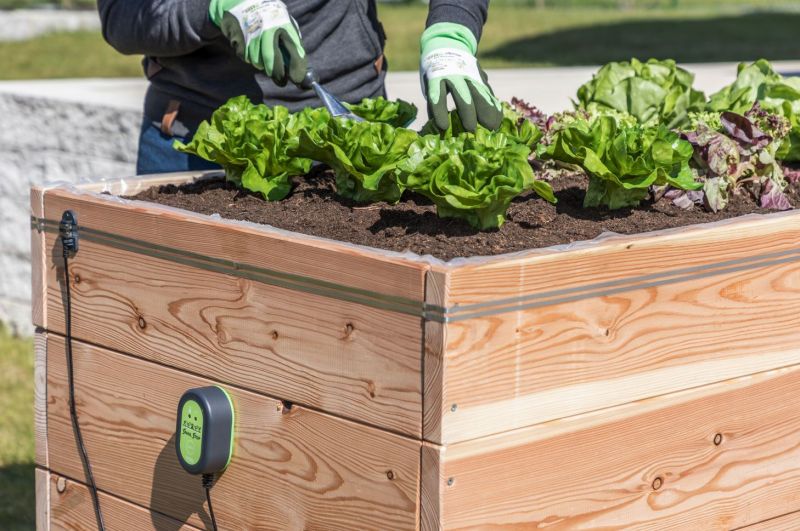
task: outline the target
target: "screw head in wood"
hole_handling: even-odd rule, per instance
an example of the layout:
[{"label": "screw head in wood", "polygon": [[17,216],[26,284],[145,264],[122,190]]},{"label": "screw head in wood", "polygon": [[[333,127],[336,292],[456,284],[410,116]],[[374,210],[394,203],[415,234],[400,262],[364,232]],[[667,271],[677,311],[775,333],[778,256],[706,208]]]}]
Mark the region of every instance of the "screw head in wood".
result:
[{"label": "screw head in wood", "polygon": [[458,405],[456,404],[452,404],[450,409],[452,413],[453,412],[456,412],[458,408]]},{"label": "screw head in wood", "polygon": [[721,433],[717,433],[714,437],[714,439],[713,441],[716,446],[718,446],[722,443],[723,439],[723,437]]},{"label": "screw head in wood", "polygon": [[57,490],[59,493],[63,493],[65,491],[66,487],[66,479],[63,477],[59,477],[56,484]]},{"label": "screw head in wood", "polygon": [[660,477],[656,477],[653,482],[652,485],[653,490],[659,490],[663,484],[663,479]]},{"label": "screw head in wood", "polygon": [[449,477],[447,481],[447,486],[449,487],[454,485],[455,480],[453,477]]}]

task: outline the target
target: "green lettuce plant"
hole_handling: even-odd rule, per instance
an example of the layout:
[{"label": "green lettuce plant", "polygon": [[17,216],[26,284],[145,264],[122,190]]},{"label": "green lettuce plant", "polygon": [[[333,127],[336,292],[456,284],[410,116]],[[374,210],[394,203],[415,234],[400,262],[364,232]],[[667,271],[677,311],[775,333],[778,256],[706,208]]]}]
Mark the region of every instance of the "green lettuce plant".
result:
[{"label": "green lettuce plant", "polygon": [[400,198],[404,189],[397,182],[395,175],[398,164],[406,158],[409,147],[419,137],[416,132],[402,128],[396,128],[384,123],[370,122],[358,122],[341,119],[330,120],[325,129],[318,129],[311,133],[301,129],[297,154],[326,164],[333,168],[336,178],[337,193],[358,202],[369,202],[382,201],[396,203]]},{"label": "green lettuce plant", "polygon": [[589,117],[573,114],[563,123],[555,122],[538,148],[537,154],[540,158],[560,161],[580,166],[589,175],[589,183],[584,202],[585,207],[605,206],[611,209],[636,206],[650,195],[650,187],[668,185],[679,189],[692,190],[701,187],[701,183],[696,183],[688,163],[693,154],[692,146],[664,126],[650,127],[617,119],[614,115],[605,114]]},{"label": "green lettuce plant", "polygon": [[181,152],[189,153],[219,164],[225,171],[227,179],[246,189],[262,194],[269,201],[284,199],[291,190],[291,177],[308,173],[312,163],[311,159],[297,156],[300,131],[323,130],[331,116],[322,109],[307,109],[292,115],[286,108],[279,106],[270,108],[265,105],[253,105],[245,95],[231,99],[212,114],[211,120],[202,122],[192,140],[187,145],[177,140],[174,147]]},{"label": "green lettuce plant", "polygon": [[594,75],[593,79],[578,89],[578,107],[592,112],[599,109],[612,109],[632,115],[642,124],[650,126],[664,125],[670,129],[684,125],[687,121],[689,112],[701,111],[705,106],[705,94],[693,88],[694,75],[676,65],[674,60],[659,61],[654,59],[644,62],[634,59],[630,61],[614,62],[605,65]]},{"label": "green lettuce plant", "polygon": [[517,142],[504,133],[478,129],[475,134],[444,137],[436,135],[427,135],[420,138],[410,146],[408,157],[399,166],[398,180],[400,185],[428,197],[435,204],[440,217],[462,218],[476,228],[485,229],[500,227],[505,221],[505,214],[512,200],[523,192],[531,190],[554,204],[556,199],[549,184],[535,178],[528,160],[531,148]]}]

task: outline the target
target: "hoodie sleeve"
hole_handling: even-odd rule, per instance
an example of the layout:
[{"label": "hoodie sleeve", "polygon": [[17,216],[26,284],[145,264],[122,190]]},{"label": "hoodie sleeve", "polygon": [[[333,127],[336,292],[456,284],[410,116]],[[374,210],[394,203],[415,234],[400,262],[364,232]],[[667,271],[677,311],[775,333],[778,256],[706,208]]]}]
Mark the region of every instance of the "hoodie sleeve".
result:
[{"label": "hoodie sleeve", "polygon": [[471,30],[475,36],[477,40],[480,40],[483,27],[488,17],[489,0],[430,0],[429,13],[427,20],[426,27],[429,27],[434,24],[444,22],[456,23],[465,26]]},{"label": "hoodie sleeve", "polygon": [[124,54],[139,54],[160,57],[178,56],[191,53],[221,35],[220,31],[211,21],[208,14],[210,0],[97,0],[104,39],[118,51]]}]

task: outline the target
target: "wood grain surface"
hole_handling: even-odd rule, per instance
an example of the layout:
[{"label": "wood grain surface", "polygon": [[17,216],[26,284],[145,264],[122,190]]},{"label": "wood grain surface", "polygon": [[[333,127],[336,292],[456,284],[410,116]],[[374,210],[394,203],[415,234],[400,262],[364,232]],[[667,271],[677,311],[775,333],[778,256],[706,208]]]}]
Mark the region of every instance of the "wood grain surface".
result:
[{"label": "wood grain surface", "polygon": [[637,235],[621,235],[606,239],[580,243],[567,250],[537,250],[530,253],[511,257],[500,256],[489,258],[476,265],[466,265],[453,269],[447,306],[492,302],[504,298],[534,295],[561,289],[583,286],[695,267],[700,267],[750,256],[756,256],[799,249],[800,245],[800,210],[786,213],[748,216],[720,223],[700,225]]},{"label": "wood grain surface", "polygon": [[[317,412],[228,386],[234,401],[237,415],[234,458],[213,489],[215,513],[222,529],[414,529],[418,524],[420,442]],[[99,489],[193,526],[206,527],[209,521],[203,507],[205,500],[199,476],[190,476],[178,464],[174,449],[175,412],[179,398],[187,389],[214,384],[214,382],[119,353],[75,342],[76,395],[79,419]],[[63,338],[51,333],[48,339],[48,432],[51,471],[80,480],[85,479],[76,448],[68,410]]]},{"label": "wood grain surface", "polygon": [[[83,484],[56,474],[50,474],[49,487],[51,494],[49,509],[51,517],[50,526],[54,529],[67,529],[77,531],[96,531],[98,527],[89,489]],[[188,531],[201,529],[144,508],[106,493],[100,492],[99,499],[105,525],[109,531],[124,530],[151,531]]]},{"label": "wood grain surface", "polygon": [[800,530],[800,512],[793,512],[793,513],[773,518],[763,522],[742,528],[743,531],[795,531]]},{"label": "wood grain surface", "polygon": [[[423,403],[423,438],[430,441],[441,441],[442,418],[445,410],[449,406],[442,401],[446,398],[444,363],[446,337],[448,328],[446,324],[426,319],[424,324],[423,367],[424,382]],[[432,270],[427,273],[426,280],[426,302],[431,305],[441,305],[445,302],[448,283],[448,275],[446,270]]]},{"label": "wood grain surface", "polygon": [[421,452],[421,475],[420,498],[420,523],[419,530],[424,531],[437,531],[445,528],[443,508],[443,494],[446,487],[446,479],[443,475],[442,460],[443,448],[423,441]]},{"label": "wood grain surface", "polygon": [[443,520],[447,529],[510,529],[546,527],[550,529],[675,529],[730,530],[800,509],[800,365],[732,380],[588,414],[447,447],[442,453]]},{"label": "wood grain surface", "polygon": [[[441,439],[432,442],[453,443],[722,380],[800,363],[800,263],[788,263],[678,283],[451,323],[447,325],[443,375],[442,424]],[[457,404],[457,410],[451,411],[450,404]]]},{"label": "wood grain surface", "polygon": [[[46,271],[47,251],[43,232],[32,227],[30,231],[31,245],[31,314],[33,326],[47,328],[46,311]],[[31,217],[42,218],[44,214],[44,190],[40,187],[32,187],[30,191],[30,199]]]},{"label": "wood grain surface", "polygon": [[44,202],[45,218],[58,221],[64,210],[71,209],[76,213],[80,226],[100,230],[117,235],[202,255],[282,272],[417,301],[424,301],[424,274],[428,266],[424,263],[416,262],[385,252],[347,245],[338,242],[271,230],[266,227],[217,219],[208,216],[137,201],[122,203],[114,197],[85,193],[75,193],[61,188],[46,191]]},{"label": "wood grain surface", "polygon": [[34,426],[35,448],[35,464],[46,468],[48,464],[47,435],[47,332],[41,329],[36,329],[34,340]]},{"label": "wood grain surface", "polygon": [[48,470],[37,467],[34,469],[35,501],[35,506],[36,516],[35,527],[36,531],[49,531],[51,525],[50,518],[50,475]]},{"label": "wood grain surface", "polygon": [[[273,396],[409,435],[420,437],[422,409],[421,368],[422,323],[420,318],[285,289],[83,241],[79,253],[69,262],[72,279],[73,335],[79,339]],[[63,272],[60,260],[48,260],[48,308],[52,330],[64,333]],[[48,234],[48,246],[56,247],[56,235]]]}]

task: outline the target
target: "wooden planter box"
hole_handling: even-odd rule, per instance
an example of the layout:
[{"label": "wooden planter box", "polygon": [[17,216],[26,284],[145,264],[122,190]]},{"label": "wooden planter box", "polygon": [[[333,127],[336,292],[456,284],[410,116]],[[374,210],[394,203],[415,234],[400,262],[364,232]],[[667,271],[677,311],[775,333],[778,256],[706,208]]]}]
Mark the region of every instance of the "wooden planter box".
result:
[{"label": "wooden planter box", "polygon": [[[179,396],[188,388],[218,382],[233,394],[238,415],[234,459],[212,491],[220,529],[467,529],[545,528],[732,529],[757,524],[753,529],[798,529],[800,518],[800,213],[754,216],[722,224],[604,240],[566,250],[545,250],[445,265],[137,202],[121,202],[96,185],[76,189],[32,189],[34,323],[39,327],[36,358],[37,500],[40,527],[94,527],[94,516],[68,413],[64,341],[63,267],[56,226],[65,208],[77,212],[82,247],[71,263],[77,408],[109,529],[204,528],[209,525],[200,479],[181,470],[174,453],[174,416]],[[191,180],[195,175],[173,174],[107,187],[112,194]]]}]

